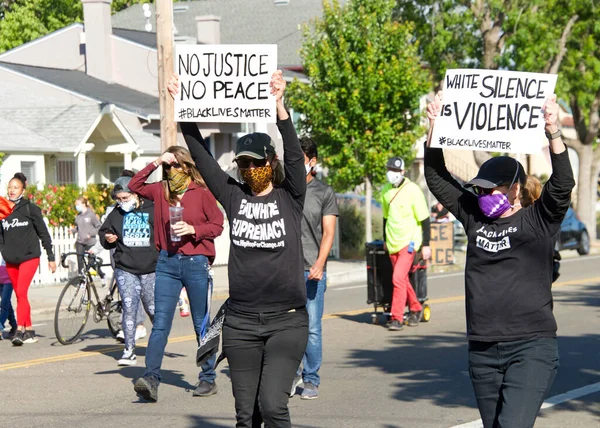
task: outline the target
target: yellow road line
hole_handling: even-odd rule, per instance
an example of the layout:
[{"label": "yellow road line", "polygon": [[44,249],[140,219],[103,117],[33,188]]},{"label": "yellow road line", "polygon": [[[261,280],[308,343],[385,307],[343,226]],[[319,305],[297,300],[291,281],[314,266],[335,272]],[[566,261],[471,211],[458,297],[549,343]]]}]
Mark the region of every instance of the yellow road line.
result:
[{"label": "yellow road line", "polygon": [[[22,368],[45,364],[96,356],[111,352],[123,350],[122,345],[117,346],[109,346],[93,351],[87,352],[81,351],[74,353],[11,363],[0,365],[0,371]],[[600,282],[600,277],[594,277],[581,280],[564,281],[553,284],[553,288],[562,287],[572,285],[587,285]],[[367,308],[363,309],[355,310],[323,315],[323,320],[330,319],[337,319],[344,316],[348,316],[371,313],[372,309]],[[429,300],[427,304],[440,304],[461,301],[465,299],[464,295],[454,296]],[[178,343],[196,340],[196,335],[187,335],[170,338],[167,343]],[[138,342],[139,346],[148,342]]]}]

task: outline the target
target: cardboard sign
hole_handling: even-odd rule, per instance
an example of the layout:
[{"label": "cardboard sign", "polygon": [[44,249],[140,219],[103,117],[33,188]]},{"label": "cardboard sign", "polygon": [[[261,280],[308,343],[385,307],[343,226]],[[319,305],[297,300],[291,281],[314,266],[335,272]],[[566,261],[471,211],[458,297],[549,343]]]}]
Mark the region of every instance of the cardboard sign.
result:
[{"label": "cardboard sign", "polygon": [[453,251],[454,239],[454,227],[452,222],[445,223],[431,223],[431,231],[430,246],[432,251],[431,264],[434,265],[446,265],[454,263]]},{"label": "cardboard sign", "polygon": [[443,85],[443,104],[440,116],[436,119],[431,143],[432,147],[499,152],[526,153],[536,153],[541,151],[544,138],[544,121],[542,108],[545,102],[554,92],[557,76],[548,74],[491,70],[453,69],[446,72]]},{"label": "cardboard sign", "polygon": [[271,95],[269,85],[272,74],[277,70],[277,45],[184,45],[176,45],[175,71],[179,76],[180,92],[175,101],[175,122],[219,122],[240,123],[251,122],[276,123],[275,97]]}]

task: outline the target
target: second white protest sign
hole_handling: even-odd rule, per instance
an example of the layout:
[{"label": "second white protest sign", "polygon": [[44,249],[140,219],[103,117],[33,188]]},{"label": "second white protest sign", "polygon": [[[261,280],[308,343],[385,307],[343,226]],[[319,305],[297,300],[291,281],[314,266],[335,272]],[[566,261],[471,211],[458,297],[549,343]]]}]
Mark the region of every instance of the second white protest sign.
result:
[{"label": "second white protest sign", "polygon": [[540,151],[544,137],[544,124],[542,108],[545,102],[554,92],[557,76],[548,74],[491,70],[467,69],[447,70],[444,82],[442,111],[435,122],[431,146],[435,147],[500,152],[525,153],[535,153]]},{"label": "second white protest sign", "polygon": [[269,83],[272,75],[277,69],[277,45],[176,45],[175,71],[179,76],[180,92],[175,101],[175,122],[227,122],[234,123],[253,122],[276,123],[275,99],[270,93]]}]

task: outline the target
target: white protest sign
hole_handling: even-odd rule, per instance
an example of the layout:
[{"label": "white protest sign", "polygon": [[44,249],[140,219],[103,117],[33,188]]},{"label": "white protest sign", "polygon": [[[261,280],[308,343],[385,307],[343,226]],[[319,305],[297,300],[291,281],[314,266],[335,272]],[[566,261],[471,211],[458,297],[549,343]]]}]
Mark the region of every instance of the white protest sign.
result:
[{"label": "white protest sign", "polygon": [[269,85],[272,74],[277,70],[277,45],[184,45],[176,45],[176,54],[175,71],[179,75],[180,91],[175,100],[175,122],[227,122],[234,123],[253,122],[276,123],[275,98],[271,93]]},{"label": "white protest sign", "polygon": [[443,85],[443,104],[440,116],[436,119],[430,147],[450,148],[499,152],[526,153],[536,153],[541,151],[544,138],[544,121],[542,108],[545,102],[554,92],[557,76],[548,74],[492,70],[470,69],[453,69],[446,72]]}]

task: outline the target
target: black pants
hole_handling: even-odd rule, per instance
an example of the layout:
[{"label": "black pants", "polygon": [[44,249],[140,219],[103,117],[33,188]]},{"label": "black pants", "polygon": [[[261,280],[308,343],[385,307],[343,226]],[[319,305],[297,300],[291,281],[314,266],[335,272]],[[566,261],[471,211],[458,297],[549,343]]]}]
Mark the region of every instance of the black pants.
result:
[{"label": "black pants", "polygon": [[529,428],[533,426],[542,404],[548,394],[556,375],[559,364],[557,338],[537,338],[533,339],[506,342],[487,342],[469,341],[469,371],[482,421],[485,428]]},{"label": "black pants", "polygon": [[261,415],[266,428],[276,428],[291,427],[288,405],[290,388],[306,348],[308,337],[308,316],[305,308],[279,313],[243,313],[228,308],[223,329],[223,350],[228,360],[236,409],[237,428],[260,427]]},{"label": "black pants", "polygon": [[[75,247],[76,251],[78,254],[87,252],[89,250],[94,246],[90,244],[84,244],[77,242],[76,241]],[[78,274],[80,274],[84,264],[83,257],[84,256],[77,256],[78,270]]]}]

